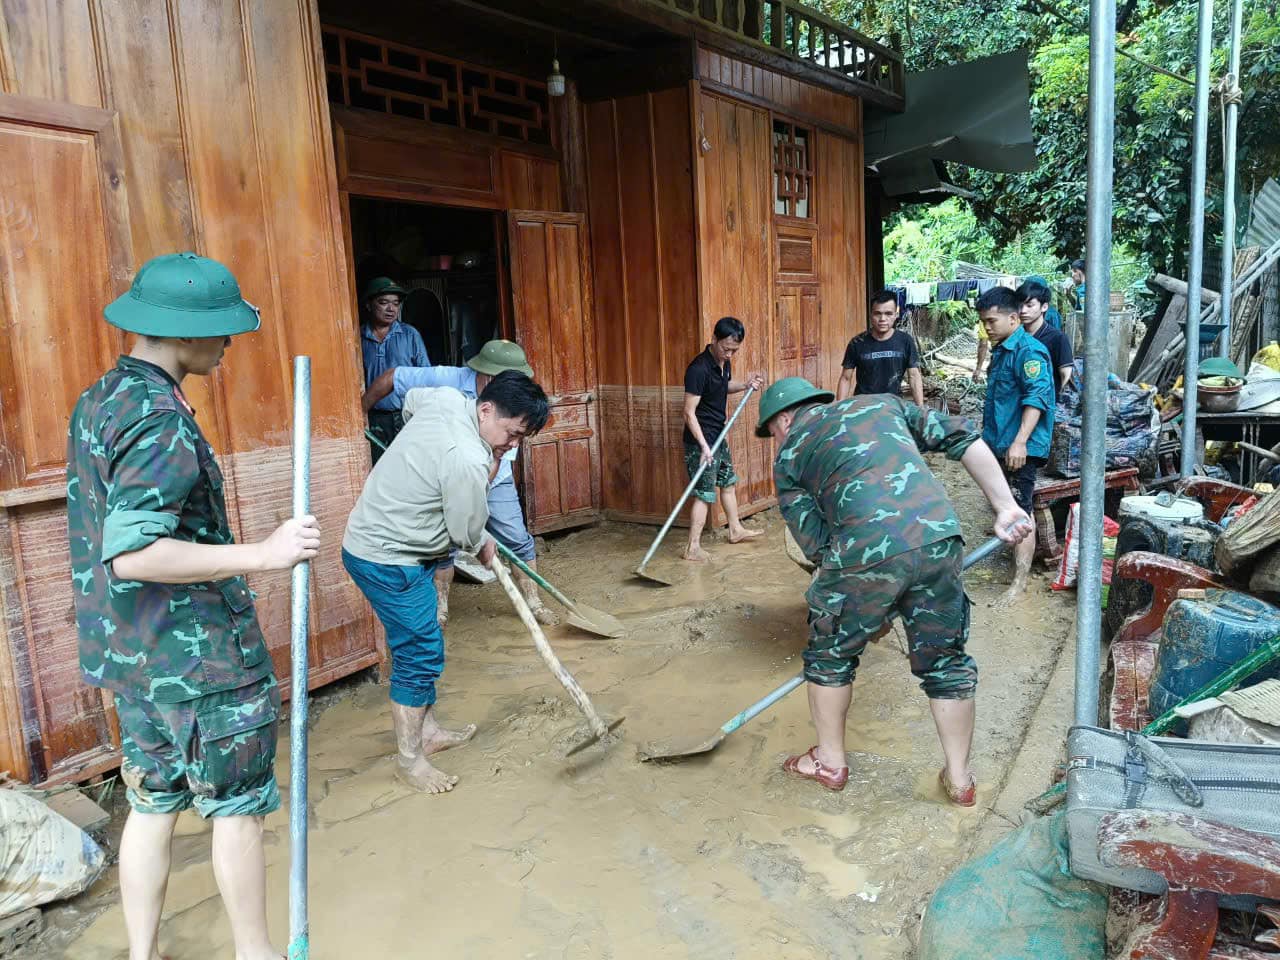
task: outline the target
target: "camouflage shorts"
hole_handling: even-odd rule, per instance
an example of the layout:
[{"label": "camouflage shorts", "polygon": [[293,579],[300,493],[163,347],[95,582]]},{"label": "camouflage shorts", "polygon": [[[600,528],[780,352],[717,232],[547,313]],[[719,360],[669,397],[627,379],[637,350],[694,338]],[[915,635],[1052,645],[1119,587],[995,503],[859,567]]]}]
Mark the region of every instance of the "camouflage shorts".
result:
[{"label": "camouflage shorts", "polygon": [[[703,471],[693,491],[694,496],[707,503],[714,503],[716,498],[715,488],[727,488],[736,485],[738,481],[733,464],[732,456],[727,441],[715,451],[712,463]],[[684,448],[685,462],[688,474],[691,479],[701,463],[701,450],[697,445],[685,443]]]},{"label": "camouflage shorts", "polygon": [[201,816],[262,816],[279,808],[280,799],[274,772],[280,694],[275,676],[270,675],[251,684],[184,702],[162,703],[116,694],[123,752],[122,775],[132,809],[147,813],[173,813],[193,806]]},{"label": "camouflage shorts", "polygon": [[820,569],[806,595],[809,606],[810,641],[803,655],[806,680],[824,686],[843,686],[851,683],[865,646],[881,632],[895,614],[902,618],[908,638],[910,667],[929,699],[969,699],[976,693],[977,665],[965,652],[970,620],[970,603],[961,581],[962,541],[955,537],[902,553],[860,570]]}]

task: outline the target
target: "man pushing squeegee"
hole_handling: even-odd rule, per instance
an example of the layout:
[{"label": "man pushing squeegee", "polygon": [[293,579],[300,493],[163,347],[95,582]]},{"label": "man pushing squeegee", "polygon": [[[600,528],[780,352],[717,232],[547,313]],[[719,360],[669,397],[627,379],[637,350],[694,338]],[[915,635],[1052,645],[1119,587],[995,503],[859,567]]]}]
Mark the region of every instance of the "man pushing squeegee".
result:
[{"label": "man pushing squeegee", "polygon": [[994,533],[1009,544],[1020,542],[1031,530],[1030,518],[1015,503],[998,461],[966,420],[928,411],[889,395],[857,396],[839,403],[801,377],[791,377],[771,385],[761,399],[756,436],[773,437],[777,444],[774,474],[780,510],[801,551],[820,568],[808,590],[810,639],[803,656],[811,713],[818,736],[818,745],[785,761],[784,770],[841,791],[849,776],[845,750],[845,729],[855,671],[864,648],[894,613],[900,616],[907,632],[911,669],[927,695],[945,758],[939,781],[952,803],[971,807],[976,801],[976,784],[969,767],[977,673],[975,661],[965,652],[971,607],[961,580],[962,548],[959,520],[920,452],[940,450],[963,465],[983,491],[995,512]]}]

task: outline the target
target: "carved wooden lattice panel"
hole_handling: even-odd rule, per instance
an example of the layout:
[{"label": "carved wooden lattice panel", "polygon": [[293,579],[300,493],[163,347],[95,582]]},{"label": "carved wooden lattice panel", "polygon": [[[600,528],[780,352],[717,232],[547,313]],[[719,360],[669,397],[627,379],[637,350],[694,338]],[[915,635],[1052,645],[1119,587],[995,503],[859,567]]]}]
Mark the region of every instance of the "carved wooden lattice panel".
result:
[{"label": "carved wooden lattice panel", "polygon": [[473,65],[356,32],[324,26],[322,32],[329,101],[334,103],[547,146],[552,140],[546,83]]}]

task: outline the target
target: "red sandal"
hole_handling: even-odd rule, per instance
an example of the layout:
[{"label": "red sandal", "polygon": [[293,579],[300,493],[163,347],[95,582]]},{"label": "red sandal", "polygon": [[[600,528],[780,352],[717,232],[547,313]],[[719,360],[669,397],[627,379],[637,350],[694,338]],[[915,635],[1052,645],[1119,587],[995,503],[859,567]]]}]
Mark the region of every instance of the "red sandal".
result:
[{"label": "red sandal", "polygon": [[[784,771],[799,777],[815,780],[830,791],[843,791],[849,776],[849,766],[837,768],[827,766],[818,759],[816,753],[817,747],[815,746],[804,754],[789,757],[783,764]],[[806,755],[813,762],[815,769],[813,773],[807,773],[799,769],[799,763]]]},{"label": "red sandal", "polygon": [[976,805],[976,780],[971,779],[969,785],[965,788],[959,788],[952,784],[947,777],[945,767],[939,772],[938,781],[948,799],[953,804],[963,807],[972,807]]}]

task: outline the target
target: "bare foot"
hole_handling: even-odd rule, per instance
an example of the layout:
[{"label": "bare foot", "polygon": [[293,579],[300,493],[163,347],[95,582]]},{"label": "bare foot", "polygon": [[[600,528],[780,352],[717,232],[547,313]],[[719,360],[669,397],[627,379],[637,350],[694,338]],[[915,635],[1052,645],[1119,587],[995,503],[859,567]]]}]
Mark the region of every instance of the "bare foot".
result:
[{"label": "bare foot", "polygon": [[555,626],[559,624],[560,620],[556,613],[544,604],[540,604],[530,609],[536,621],[543,626]]},{"label": "bare foot", "polygon": [[403,758],[398,757],[395,777],[403,783],[418,791],[431,794],[440,794],[450,792],[458,782],[457,775],[448,775],[436,768],[423,757],[416,757],[407,763]]},{"label": "bare foot", "polygon": [[1021,600],[1026,588],[1026,581],[1015,580],[1013,584],[997,599],[990,602],[989,606],[999,609],[1009,608],[1016,605]]},{"label": "bare foot", "polygon": [[429,711],[424,720],[422,734],[423,755],[429,756],[463,744],[472,739],[477,730],[477,725],[469,724],[461,730],[455,731],[449,730],[441,726]]},{"label": "bare foot", "polygon": [[700,547],[691,547],[687,548],[683,555],[683,559],[692,562],[707,562],[711,557]]},{"label": "bare foot", "polygon": [[754,539],[763,535],[763,531],[757,530],[743,526],[739,530],[730,532],[728,536],[729,542],[734,544]]}]

